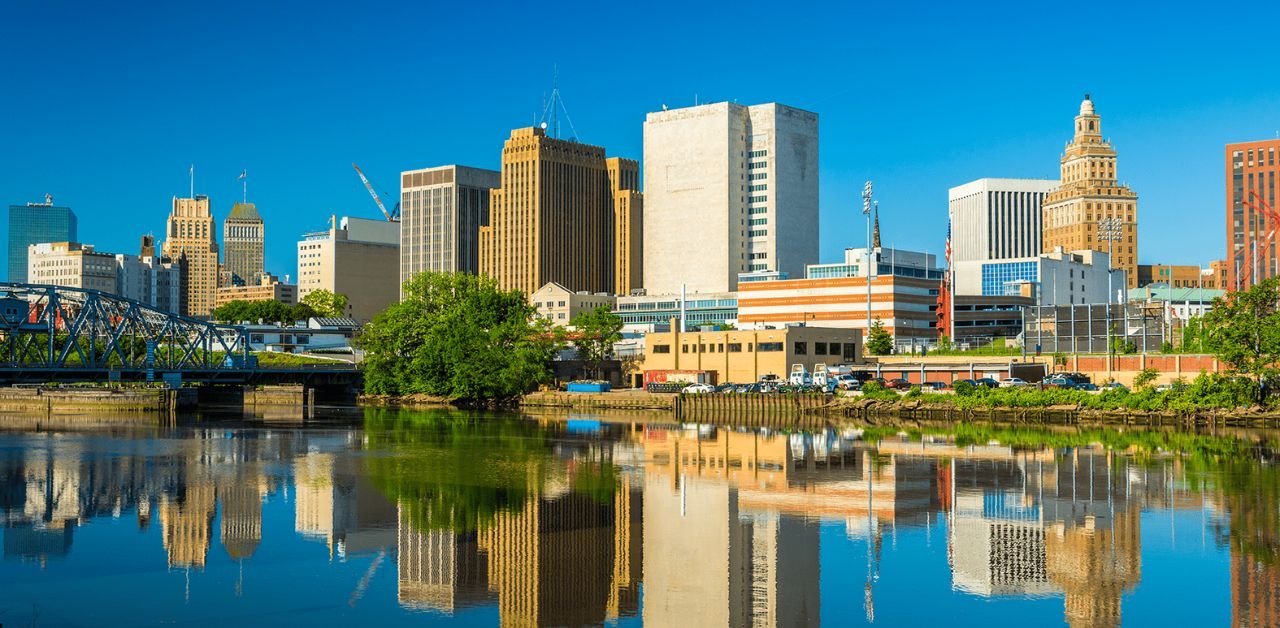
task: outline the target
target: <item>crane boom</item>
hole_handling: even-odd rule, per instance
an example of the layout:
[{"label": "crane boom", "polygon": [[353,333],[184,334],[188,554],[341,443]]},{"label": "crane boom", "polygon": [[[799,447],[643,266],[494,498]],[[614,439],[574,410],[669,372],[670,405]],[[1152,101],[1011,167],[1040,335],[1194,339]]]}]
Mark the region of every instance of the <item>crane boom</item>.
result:
[{"label": "crane boom", "polygon": [[[1255,214],[1261,214],[1272,222],[1272,227],[1261,243],[1261,248],[1266,248],[1270,246],[1275,237],[1280,224],[1280,214],[1270,207],[1262,197],[1255,190],[1250,190],[1249,200],[1243,201],[1243,205],[1254,210]],[[1238,287],[1243,287],[1251,280],[1258,280],[1252,276],[1252,267],[1245,265],[1243,275],[1237,279]],[[1255,235],[1254,249],[1256,253],[1260,248]],[[1249,201],[1254,199],[1258,202],[1257,206]]]},{"label": "crane boom", "polygon": [[388,221],[394,220],[391,213],[387,211],[383,203],[371,183],[359,167],[353,162],[353,167],[366,188],[372,197],[378,207]]}]

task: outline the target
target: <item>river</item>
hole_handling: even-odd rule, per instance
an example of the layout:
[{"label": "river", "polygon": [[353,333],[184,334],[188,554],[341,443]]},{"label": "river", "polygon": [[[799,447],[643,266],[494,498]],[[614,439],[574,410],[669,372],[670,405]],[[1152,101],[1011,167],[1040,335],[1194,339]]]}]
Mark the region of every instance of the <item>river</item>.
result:
[{"label": "river", "polygon": [[1271,463],[1267,432],[1209,436],[1171,432],[1051,431],[984,426],[921,429],[845,427],[793,432],[662,423],[660,414],[532,415],[366,409],[361,416],[307,423],[189,417],[167,427],[117,424],[76,430],[16,428],[0,431],[1,625],[507,625],[794,626],[817,625],[1171,625],[1280,625],[1280,469]]}]

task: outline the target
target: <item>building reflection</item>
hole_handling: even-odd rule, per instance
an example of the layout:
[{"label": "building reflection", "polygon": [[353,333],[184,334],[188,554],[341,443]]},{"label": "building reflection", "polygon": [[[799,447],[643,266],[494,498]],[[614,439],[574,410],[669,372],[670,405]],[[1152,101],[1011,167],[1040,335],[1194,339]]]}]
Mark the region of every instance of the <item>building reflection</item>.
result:
[{"label": "building reflection", "polygon": [[[391,478],[405,482],[394,495],[370,470],[370,459],[394,459],[396,449],[376,450],[356,431],[190,430],[172,439],[46,433],[20,436],[15,446],[0,449],[0,511],[4,559],[46,565],[70,554],[78,527],[97,517],[133,518],[166,553],[165,566],[177,570],[204,570],[230,562],[249,572],[264,543],[264,507],[274,501],[293,516],[293,533],[314,541],[311,552],[335,561],[366,555],[368,570],[349,600],[354,606],[384,560],[395,562],[396,600],[407,610],[451,614],[494,605],[504,626],[600,624],[637,615],[650,625],[796,626],[820,624],[822,558],[821,524],[835,525],[867,552],[863,602],[867,620],[875,621],[880,560],[899,528],[945,529],[951,585],[960,594],[990,598],[1062,597],[1065,622],[1075,626],[1119,625],[1124,617],[1122,601],[1142,580],[1142,512],[1147,509],[1217,512],[1221,542],[1228,547],[1234,625],[1280,625],[1280,473],[1250,460],[1226,467],[1216,484],[1191,484],[1186,460],[1173,455],[1136,459],[1098,446],[1019,449],[995,444],[960,446],[944,437],[865,441],[855,432],[782,433],[693,426],[609,426],[574,434],[550,424],[492,433],[509,439],[497,461],[521,449],[520,470],[476,478],[447,473],[395,474],[430,461],[453,440],[420,442],[409,467],[387,467]],[[448,518],[422,506],[427,501],[475,511]],[[863,556],[844,553],[837,560],[862,562]]]}]

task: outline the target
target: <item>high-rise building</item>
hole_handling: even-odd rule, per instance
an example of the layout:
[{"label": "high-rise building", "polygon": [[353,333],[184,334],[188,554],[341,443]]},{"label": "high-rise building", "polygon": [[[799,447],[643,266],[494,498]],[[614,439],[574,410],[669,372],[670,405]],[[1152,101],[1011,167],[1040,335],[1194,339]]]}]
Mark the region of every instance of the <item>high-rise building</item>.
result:
[{"label": "high-rise building", "polygon": [[214,309],[216,290],[218,286],[219,250],[216,240],[216,225],[210,210],[209,198],[202,194],[193,198],[173,198],[171,213],[168,220],[163,250],[164,256],[174,259],[185,255],[186,262],[184,266],[186,276],[184,280],[186,291],[183,315],[206,316]]},{"label": "high-rise building", "polygon": [[949,216],[951,228],[952,261],[986,261],[1037,256],[1043,250],[1042,201],[1060,182],[1052,180],[983,178],[949,189]]},{"label": "high-rise building", "polygon": [[643,287],[643,195],[639,190],[639,165],[637,161],[615,157],[606,159],[606,168],[609,179],[613,211],[614,239],[614,291],[619,295],[625,295]]},{"label": "high-rise building", "polygon": [[1266,236],[1279,226],[1266,212],[1264,206],[1277,212],[1277,179],[1280,175],[1276,152],[1280,152],[1280,139],[1228,144],[1225,148],[1226,168],[1226,244],[1228,283],[1223,289],[1245,289],[1261,280],[1280,275],[1280,261],[1275,240],[1264,242]]},{"label": "high-rise building", "polygon": [[740,272],[778,271],[794,277],[802,276],[806,264],[818,263],[818,114],[774,103],[747,107],[727,102],[649,113],[644,124],[645,217],[644,222],[644,287],[651,293],[679,293],[683,284],[691,291],[723,292],[736,290]]},{"label": "high-rise building", "polygon": [[399,279],[401,286],[412,276],[423,271],[479,273],[479,231],[481,226],[488,223],[490,208],[490,190],[500,186],[500,172],[454,165],[401,172],[400,261]]},{"label": "high-rise building", "polygon": [[532,127],[513,130],[503,149],[500,187],[491,191],[489,223],[480,228],[480,272],[495,279],[503,289],[517,289],[529,294],[553,280],[573,291],[614,292],[614,215],[603,147],[547,137],[543,128]]},{"label": "high-rise building", "polygon": [[46,195],[44,203],[29,203],[9,206],[8,261],[8,281],[22,283],[28,282],[28,247],[33,244],[56,242],[72,242],[77,240],[77,217],[69,207],[54,206],[52,196]]},{"label": "high-rise building", "polygon": [[[1075,121],[1074,138],[1067,145],[1061,160],[1061,185],[1043,198],[1043,252],[1050,252],[1059,246],[1068,251],[1087,249],[1111,253],[1111,268],[1125,270],[1128,288],[1137,288],[1137,194],[1117,181],[1117,153],[1101,134],[1100,116],[1096,114],[1093,102],[1086,93]],[[1114,241],[1099,238],[1100,220],[1115,218],[1120,222],[1119,239]]]},{"label": "high-rise building", "polygon": [[399,299],[398,271],[399,261],[400,222],[343,217],[340,222],[332,216],[329,230],[304,235],[304,239],[298,242],[298,300],[312,291],[322,289],[348,297],[348,316],[362,323],[371,320],[378,313]]},{"label": "high-rise building", "polygon": [[264,253],[265,231],[264,222],[253,203],[235,203],[230,213],[223,224],[223,239],[224,267],[245,284],[258,281],[258,275],[264,271]]}]

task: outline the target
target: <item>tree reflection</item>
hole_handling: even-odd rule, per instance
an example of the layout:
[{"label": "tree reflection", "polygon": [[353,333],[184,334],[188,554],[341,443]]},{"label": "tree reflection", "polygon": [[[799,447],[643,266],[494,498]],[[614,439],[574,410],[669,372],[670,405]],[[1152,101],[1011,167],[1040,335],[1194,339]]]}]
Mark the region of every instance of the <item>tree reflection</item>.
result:
[{"label": "tree reflection", "polygon": [[415,527],[422,529],[446,529],[458,532],[476,531],[492,524],[495,514],[501,511],[519,511],[545,480],[552,453],[546,430],[534,423],[511,417],[487,416],[442,409],[422,412],[371,409],[366,412],[364,425],[367,444],[374,454],[366,458],[367,469],[373,481],[389,499],[399,502]]}]

